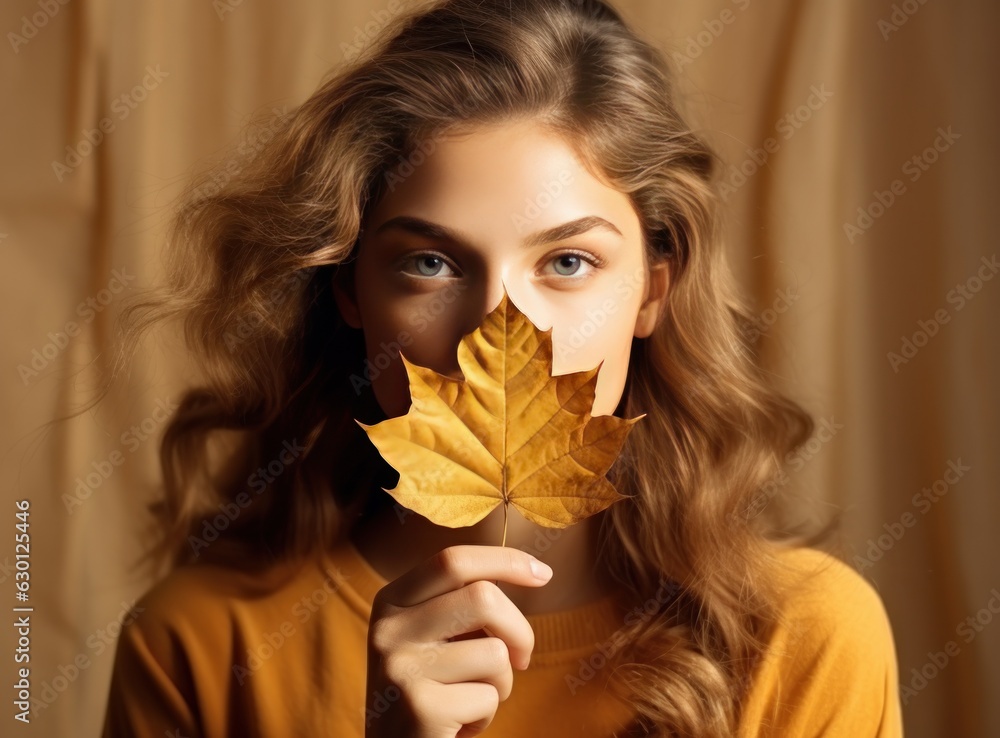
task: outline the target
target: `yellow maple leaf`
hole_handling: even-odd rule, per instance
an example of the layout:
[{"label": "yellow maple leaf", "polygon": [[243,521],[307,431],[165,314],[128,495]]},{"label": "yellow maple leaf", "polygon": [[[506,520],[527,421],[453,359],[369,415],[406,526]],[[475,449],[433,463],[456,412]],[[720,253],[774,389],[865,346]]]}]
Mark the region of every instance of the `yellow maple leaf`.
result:
[{"label": "yellow maple leaf", "polygon": [[408,378],[411,403],[408,413],[369,426],[355,419],[385,459],[401,476],[395,489],[384,489],[401,504],[439,525],[453,528],[474,525],[503,503],[505,507],[504,542],[506,537],[507,505],[512,505],[527,519],[545,527],[564,528],[625,499],[604,476],[619,454],[631,427],[646,414],[630,419],[591,415],[599,371],[604,361],[592,370],[552,376],[552,330],[540,331],[509,299],[505,291],[500,303],[475,331],[463,337],[457,351],[464,382],[412,363],[400,352]]}]

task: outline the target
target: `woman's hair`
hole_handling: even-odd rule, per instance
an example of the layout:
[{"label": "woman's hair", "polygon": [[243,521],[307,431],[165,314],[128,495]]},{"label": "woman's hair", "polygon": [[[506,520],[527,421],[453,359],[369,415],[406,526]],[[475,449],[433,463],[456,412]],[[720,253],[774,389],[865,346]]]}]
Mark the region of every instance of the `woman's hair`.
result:
[{"label": "woman's hair", "polygon": [[[648,415],[633,428],[610,477],[628,499],[610,507],[601,527],[601,553],[636,603],[657,602],[658,613],[622,627],[627,645],[612,656],[615,689],[639,711],[632,730],[649,735],[731,736],[736,730],[741,700],[779,614],[778,548],[820,541],[830,528],[809,539],[784,518],[782,463],[813,435],[813,419],[775,389],[759,364],[756,342],[762,327],[729,273],[721,246],[715,154],[681,117],[667,61],[602,0],[446,0],[388,20],[383,34],[357,59],[330,74],[314,94],[288,114],[273,118],[246,154],[193,182],[172,226],[168,284],[134,301],[122,313],[122,356],[131,356],[141,334],[161,319],[179,317],[203,375],[184,396],[161,441],[164,500],[156,509],[166,534],[148,556],[175,565],[209,558],[237,565],[309,556],[341,537],[393,476],[354,418],[371,424],[385,417],[374,398],[362,333],[343,322],[332,293],[339,268],[349,274],[367,212],[429,155],[442,137],[488,125],[530,120],[563,137],[591,171],[631,197],[642,226],[647,264],[669,262],[670,284],[666,307],[652,336],[633,340],[626,387],[616,415]],[[664,581],[673,583],[674,597],[655,599]]]}]

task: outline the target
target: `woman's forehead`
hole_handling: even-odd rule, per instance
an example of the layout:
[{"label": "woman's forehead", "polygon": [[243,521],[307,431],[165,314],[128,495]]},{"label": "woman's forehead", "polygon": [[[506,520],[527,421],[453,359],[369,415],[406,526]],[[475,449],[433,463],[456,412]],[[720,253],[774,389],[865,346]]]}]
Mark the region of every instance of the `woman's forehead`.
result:
[{"label": "woman's forehead", "polygon": [[592,175],[567,141],[540,125],[524,122],[483,128],[430,140],[430,145],[416,150],[420,155],[396,168],[397,175],[376,207],[372,209],[367,227],[370,233],[392,218],[407,215],[438,223],[449,223],[457,230],[512,230],[522,237],[585,217],[594,217],[610,222],[621,233],[639,226],[630,198]]}]

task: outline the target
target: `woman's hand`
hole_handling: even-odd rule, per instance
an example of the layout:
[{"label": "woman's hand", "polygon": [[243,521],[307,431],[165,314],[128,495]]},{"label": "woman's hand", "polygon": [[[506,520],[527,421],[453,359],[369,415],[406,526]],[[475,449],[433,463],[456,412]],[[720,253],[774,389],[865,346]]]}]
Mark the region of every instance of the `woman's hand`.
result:
[{"label": "woman's hand", "polygon": [[[369,625],[366,697],[366,738],[463,738],[481,733],[491,722],[500,702],[509,697],[513,683],[512,664],[522,670],[527,668],[535,637],[526,618],[492,580],[527,586],[541,586],[549,580],[552,571],[542,563],[543,577],[535,577],[530,564],[537,559],[518,549],[496,546],[456,545],[444,549],[382,588],[375,596]],[[477,628],[483,637],[475,637]]]}]

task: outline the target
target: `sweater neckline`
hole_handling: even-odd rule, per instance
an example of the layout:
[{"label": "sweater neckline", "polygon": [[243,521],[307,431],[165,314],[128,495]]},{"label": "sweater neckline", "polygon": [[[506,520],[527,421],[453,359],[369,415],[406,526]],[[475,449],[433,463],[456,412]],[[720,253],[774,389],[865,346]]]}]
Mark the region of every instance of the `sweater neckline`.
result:
[{"label": "sweater neckline", "polygon": [[[599,645],[610,646],[616,631],[624,628],[626,611],[617,597],[613,594],[565,610],[525,615],[536,637],[531,660],[532,665],[545,665],[571,662],[580,657],[592,654]],[[367,623],[370,619],[373,601],[376,593],[389,582],[371,566],[347,535],[343,536],[339,543],[327,550],[327,558],[336,571],[330,573],[339,583],[342,594],[354,611]]]}]

